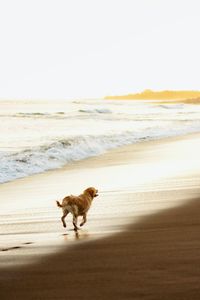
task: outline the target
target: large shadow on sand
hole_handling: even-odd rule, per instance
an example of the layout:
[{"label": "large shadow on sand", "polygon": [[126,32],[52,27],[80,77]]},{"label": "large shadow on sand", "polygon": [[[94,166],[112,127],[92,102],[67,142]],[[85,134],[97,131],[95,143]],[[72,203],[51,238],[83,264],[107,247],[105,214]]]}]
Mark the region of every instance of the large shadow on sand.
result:
[{"label": "large shadow on sand", "polygon": [[142,222],[127,227],[125,231],[110,237],[73,246],[62,252],[47,257],[47,259],[37,264],[16,269],[0,270],[0,300],[17,299],[23,300],[36,299],[72,299],[77,300],[82,299],[121,299],[164,299],[168,300],[175,299],[179,300],[185,299],[200,300],[200,198],[196,198],[181,207],[170,209],[144,218]]}]

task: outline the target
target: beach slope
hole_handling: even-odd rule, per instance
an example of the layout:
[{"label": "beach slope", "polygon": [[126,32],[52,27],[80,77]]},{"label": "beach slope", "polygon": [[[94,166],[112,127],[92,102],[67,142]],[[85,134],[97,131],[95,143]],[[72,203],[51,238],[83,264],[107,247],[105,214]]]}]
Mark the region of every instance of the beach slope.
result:
[{"label": "beach slope", "polygon": [[[196,134],[178,138],[171,138],[160,141],[148,142],[120,148],[100,156],[76,163],[63,169],[34,176],[2,185],[0,191],[2,202],[1,226],[0,283],[0,299],[129,299],[200,299],[199,281],[200,273],[200,241],[199,237],[200,225],[200,161],[199,157],[200,135]],[[56,207],[54,202],[68,191],[76,192],[77,186],[80,190],[82,186],[93,185],[99,188],[99,195],[93,204],[86,227],[77,234],[73,231],[69,220],[67,230],[61,227],[60,212]],[[12,210],[9,203],[15,194]]]}]

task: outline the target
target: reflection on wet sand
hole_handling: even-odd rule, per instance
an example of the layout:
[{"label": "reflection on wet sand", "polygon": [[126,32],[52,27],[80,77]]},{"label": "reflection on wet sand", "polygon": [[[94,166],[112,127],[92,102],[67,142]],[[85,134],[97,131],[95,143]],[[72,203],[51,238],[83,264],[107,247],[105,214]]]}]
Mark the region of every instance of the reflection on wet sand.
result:
[{"label": "reflection on wet sand", "polygon": [[92,237],[92,235],[88,232],[90,231],[80,230],[71,230],[72,233],[68,234],[70,233],[64,233],[62,236],[64,237],[64,241],[82,240],[86,240]]}]

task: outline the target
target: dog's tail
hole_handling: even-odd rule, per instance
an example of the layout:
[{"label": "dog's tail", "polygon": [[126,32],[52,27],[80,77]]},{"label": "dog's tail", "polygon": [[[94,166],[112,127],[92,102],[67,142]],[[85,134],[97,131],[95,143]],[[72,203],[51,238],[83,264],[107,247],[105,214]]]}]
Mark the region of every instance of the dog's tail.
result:
[{"label": "dog's tail", "polygon": [[56,201],[58,207],[61,208],[62,208],[62,206],[59,201]]}]

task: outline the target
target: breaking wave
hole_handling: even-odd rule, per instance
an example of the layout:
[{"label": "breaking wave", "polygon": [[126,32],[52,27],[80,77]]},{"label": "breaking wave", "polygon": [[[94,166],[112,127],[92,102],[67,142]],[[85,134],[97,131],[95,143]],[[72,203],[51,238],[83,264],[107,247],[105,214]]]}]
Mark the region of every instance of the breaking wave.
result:
[{"label": "breaking wave", "polygon": [[104,108],[97,108],[95,109],[80,109],[79,112],[85,113],[89,113],[96,114],[94,113],[104,114],[108,114],[112,113],[112,111],[108,109]]},{"label": "breaking wave", "polygon": [[186,129],[159,131],[151,128],[144,133],[140,132],[127,131],[119,134],[95,136],[91,135],[85,136],[78,136],[65,139],[61,139],[54,142],[37,147],[33,147],[22,151],[8,154],[1,151],[0,156],[1,171],[0,174],[0,183],[7,182],[15,179],[20,178],[50,170],[62,167],[69,163],[102,154],[111,149],[121,146],[135,143],[140,141],[157,139],[170,136],[174,136],[191,132],[199,131],[199,125],[198,128],[190,128],[190,130]]}]

